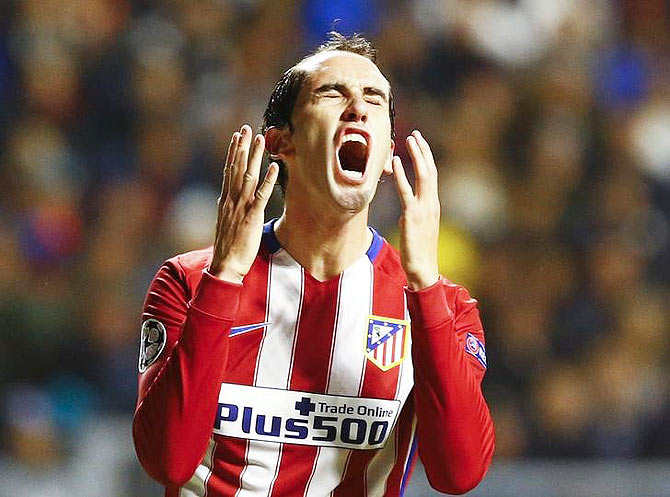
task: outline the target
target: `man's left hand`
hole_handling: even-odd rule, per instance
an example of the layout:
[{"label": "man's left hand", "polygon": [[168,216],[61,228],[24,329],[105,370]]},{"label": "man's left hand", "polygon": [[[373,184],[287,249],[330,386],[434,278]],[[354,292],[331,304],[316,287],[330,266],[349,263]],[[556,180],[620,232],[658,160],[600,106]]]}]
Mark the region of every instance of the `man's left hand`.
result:
[{"label": "man's left hand", "polygon": [[419,290],[435,284],[439,278],[437,255],[440,224],[440,206],[437,182],[437,170],[431,149],[419,131],[415,130],[406,140],[407,148],[412,161],[415,175],[415,190],[407,179],[401,160],[398,156],[393,157],[392,163],[395,182],[402,208],[402,214],[399,221],[400,233],[400,250],[403,267],[407,276],[409,289]]}]

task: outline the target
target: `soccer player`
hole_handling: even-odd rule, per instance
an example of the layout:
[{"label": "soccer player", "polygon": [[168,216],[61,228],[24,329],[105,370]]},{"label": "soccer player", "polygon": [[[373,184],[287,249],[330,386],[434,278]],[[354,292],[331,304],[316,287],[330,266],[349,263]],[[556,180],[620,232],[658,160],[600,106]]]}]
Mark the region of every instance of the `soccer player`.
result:
[{"label": "soccer player", "polygon": [[[402,496],[418,452],[432,487],[443,492],[464,493],[478,484],[487,470],[494,448],[493,425],[480,386],[486,367],[483,332],[475,302],[465,289],[439,276],[437,264],[439,213],[436,166],[428,142],[415,130],[406,140],[416,179],[412,187],[394,150],[391,86],[375,64],[374,51],[364,37],[333,34],[330,40],[285,73],[271,96],[264,118],[264,135],[254,136],[249,125],[234,133],[227,153],[214,247],[175,256],[161,267],[150,286],[144,307],[139,365],[139,393],[133,428],[136,452],[147,473],[166,486],[165,496]],[[381,174],[393,174],[402,207],[400,253],[367,225],[368,207]],[[282,217],[264,225],[264,210],[278,176],[286,193]],[[273,161],[258,187],[264,148]]]}]

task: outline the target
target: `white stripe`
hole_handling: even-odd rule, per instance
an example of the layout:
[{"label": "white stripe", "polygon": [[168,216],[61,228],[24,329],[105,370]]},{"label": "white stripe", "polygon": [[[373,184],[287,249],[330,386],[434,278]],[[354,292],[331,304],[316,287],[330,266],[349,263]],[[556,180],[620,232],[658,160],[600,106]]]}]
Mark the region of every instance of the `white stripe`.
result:
[{"label": "white stripe", "polygon": [[202,461],[196,469],[190,480],[180,488],[179,497],[204,497],[206,494],[206,485],[212,471],[212,461],[214,452],[216,448],[216,443],[212,437],[210,439]]},{"label": "white stripe", "polygon": [[398,429],[396,424],[393,436],[390,437],[384,448],[379,450],[371,461],[366,470],[366,477],[367,497],[382,496],[386,488],[387,479],[393,467],[393,464],[396,458],[396,452],[398,444]]},{"label": "white stripe", "polygon": [[[362,384],[366,357],[364,351],[367,328],[367,317],[372,311],[373,267],[368,257],[365,255],[343,273],[339,298],[337,321],[330,373],[327,390],[327,394],[359,396]],[[321,447],[316,458],[311,479],[306,489],[305,496],[310,497],[327,495],[339,484],[343,476],[350,450],[330,447]]]},{"label": "white stripe", "polygon": [[[297,324],[298,324],[304,284],[302,268],[282,249],[271,257],[269,307],[268,315],[266,321],[273,323],[265,329],[258,357],[255,375],[255,385],[260,386],[287,389],[293,357]],[[268,495],[274,480],[280,457],[281,444],[249,440],[246,457],[247,464],[240,477],[240,488],[236,494],[239,497]]]},{"label": "white stripe", "polygon": [[[398,422],[394,429],[395,432],[387,445],[377,453],[368,466],[366,473],[366,478],[368,493],[368,497],[372,497],[384,494],[388,478],[395,465],[398,464],[398,458],[402,458],[405,462],[411,446],[411,442],[407,450],[407,454],[398,454],[399,447],[398,440]],[[394,399],[400,400],[403,406],[413,386],[413,365],[411,359],[411,335],[407,334],[407,356],[403,362],[398,366],[400,368],[398,382]],[[404,302],[405,310],[405,319],[409,321],[409,313],[407,307],[406,297]],[[414,426],[412,429],[412,438],[413,436]]]}]

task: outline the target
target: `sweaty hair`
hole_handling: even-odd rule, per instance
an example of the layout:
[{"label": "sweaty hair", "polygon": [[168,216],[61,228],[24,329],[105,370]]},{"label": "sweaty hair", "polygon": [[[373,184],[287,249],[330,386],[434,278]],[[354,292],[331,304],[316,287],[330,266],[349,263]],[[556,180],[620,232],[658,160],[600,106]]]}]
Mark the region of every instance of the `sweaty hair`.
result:
[{"label": "sweaty hair", "polygon": [[[361,35],[357,34],[347,37],[335,31],[331,31],[326,41],[315,50],[307,55],[297,64],[286,71],[281,79],[277,82],[271,95],[263,117],[262,134],[272,127],[280,127],[288,126],[291,131],[293,130],[291,119],[298,95],[307,75],[306,71],[299,66],[301,62],[319,53],[330,51],[342,51],[349,52],[363,56],[376,63],[377,51],[371,43]],[[283,191],[285,191],[288,178],[288,172],[285,164],[280,160],[275,160],[279,166],[279,172],[278,181]],[[395,137],[394,117],[395,113],[393,96],[391,91],[389,98],[389,117],[391,125],[391,139]]]}]

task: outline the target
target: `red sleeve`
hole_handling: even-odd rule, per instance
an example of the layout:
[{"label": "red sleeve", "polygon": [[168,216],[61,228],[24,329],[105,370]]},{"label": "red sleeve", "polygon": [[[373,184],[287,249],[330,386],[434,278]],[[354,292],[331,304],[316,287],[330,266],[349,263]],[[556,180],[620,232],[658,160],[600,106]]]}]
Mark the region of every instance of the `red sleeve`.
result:
[{"label": "red sleeve", "polygon": [[[475,354],[466,353],[466,339],[473,334],[481,343],[483,353],[484,334],[475,301],[464,288],[441,279],[436,285],[416,292],[407,290],[409,312],[412,320],[412,352],[415,374],[414,396],[418,421],[417,426],[420,456],[431,484],[436,490],[454,494],[464,493],[473,488],[481,481],[490,463],[494,449],[494,430],[489,410],[481,390],[485,367]],[[471,343],[478,343],[470,338]]]},{"label": "red sleeve", "polygon": [[229,329],[238,308],[241,285],[230,284],[217,279],[204,271],[191,301],[185,272],[176,258],[162,265],[151,284],[144,304],[143,321],[154,319],[163,324],[167,335],[164,349],[139,377],[138,401],[133,422],[133,437],[138,458],[149,475],[165,485],[181,485],[191,477],[204,453],[212,430],[220,387],[227,359]]}]

